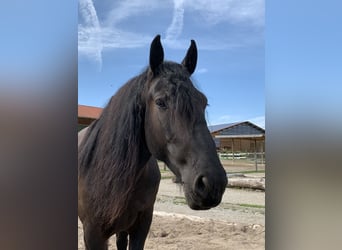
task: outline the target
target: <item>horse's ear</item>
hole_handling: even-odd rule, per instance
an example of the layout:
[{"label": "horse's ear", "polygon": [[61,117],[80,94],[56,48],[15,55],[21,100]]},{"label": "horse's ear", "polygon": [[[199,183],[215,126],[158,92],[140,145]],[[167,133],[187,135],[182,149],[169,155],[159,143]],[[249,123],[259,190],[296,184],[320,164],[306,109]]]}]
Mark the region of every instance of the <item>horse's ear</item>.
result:
[{"label": "horse's ear", "polygon": [[195,70],[197,62],[197,48],[196,44],[194,40],[191,40],[191,44],[189,48],[185,57],[182,62],[182,65],[186,67],[189,73],[192,74]]},{"label": "horse's ear", "polygon": [[157,73],[157,69],[160,64],[162,64],[164,57],[164,53],[163,48],[160,41],[160,35],[157,35],[154,39],[151,44],[150,51],[150,57],[149,59],[150,63],[150,67],[154,75],[158,74]]}]

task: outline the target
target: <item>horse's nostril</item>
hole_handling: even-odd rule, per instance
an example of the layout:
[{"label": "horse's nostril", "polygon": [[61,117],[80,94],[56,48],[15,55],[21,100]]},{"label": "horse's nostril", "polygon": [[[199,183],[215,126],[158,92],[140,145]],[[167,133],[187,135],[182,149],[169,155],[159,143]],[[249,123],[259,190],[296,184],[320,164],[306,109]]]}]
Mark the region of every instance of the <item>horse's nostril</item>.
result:
[{"label": "horse's nostril", "polygon": [[195,189],[197,193],[199,193],[204,196],[206,193],[208,189],[209,183],[208,178],[204,176],[199,176],[196,181],[195,184]]}]

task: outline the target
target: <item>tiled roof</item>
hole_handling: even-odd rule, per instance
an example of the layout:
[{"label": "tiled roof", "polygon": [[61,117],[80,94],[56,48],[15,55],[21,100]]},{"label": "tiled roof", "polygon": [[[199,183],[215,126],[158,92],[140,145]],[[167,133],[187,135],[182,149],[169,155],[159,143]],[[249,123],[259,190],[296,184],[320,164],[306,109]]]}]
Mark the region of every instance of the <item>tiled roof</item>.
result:
[{"label": "tiled roof", "polygon": [[89,106],[83,105],[78,105],[78,117],[87,118],[97,119],[99,118],[101,114],[103,109],[102,108]]}]

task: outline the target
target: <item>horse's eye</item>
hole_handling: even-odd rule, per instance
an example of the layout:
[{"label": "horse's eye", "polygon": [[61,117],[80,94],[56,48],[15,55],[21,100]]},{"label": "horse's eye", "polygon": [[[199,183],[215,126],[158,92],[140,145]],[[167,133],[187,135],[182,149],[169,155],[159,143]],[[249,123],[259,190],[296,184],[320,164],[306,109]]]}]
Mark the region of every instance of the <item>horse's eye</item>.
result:
[{"label": "horse's eye", "polygon": [[164,100],[160,99],[157,99],[155,102],[158,107],[162,109],[167,109],[167,106]]}]

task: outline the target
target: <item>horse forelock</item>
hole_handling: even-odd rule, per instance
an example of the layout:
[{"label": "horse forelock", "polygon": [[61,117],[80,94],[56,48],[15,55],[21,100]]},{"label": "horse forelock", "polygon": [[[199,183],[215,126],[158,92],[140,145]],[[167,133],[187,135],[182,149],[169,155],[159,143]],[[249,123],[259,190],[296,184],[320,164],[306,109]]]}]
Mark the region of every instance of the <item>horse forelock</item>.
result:
[{"label": "horse forelock", "polygon": [[160,76],[160,80],[167,84],[170,90],[171,94],[174,99],[174,109],[172,113],[172,117],[179,117],[179,119],[189,124],[193,124],[198,118],[198,116],[202,115],[202,110],[207,104],[207,99],[203,93],[202,93],[196,88],[191,80],[190,75],[186,70],[184,66],[176,63],[170,62],[165,62],[161,65]]}]

